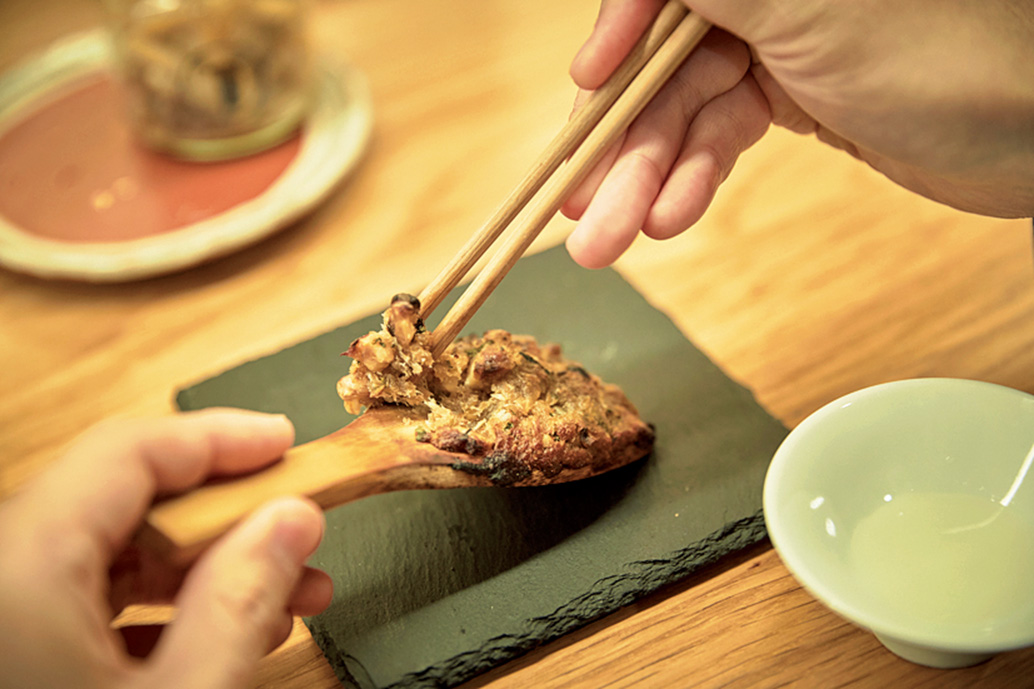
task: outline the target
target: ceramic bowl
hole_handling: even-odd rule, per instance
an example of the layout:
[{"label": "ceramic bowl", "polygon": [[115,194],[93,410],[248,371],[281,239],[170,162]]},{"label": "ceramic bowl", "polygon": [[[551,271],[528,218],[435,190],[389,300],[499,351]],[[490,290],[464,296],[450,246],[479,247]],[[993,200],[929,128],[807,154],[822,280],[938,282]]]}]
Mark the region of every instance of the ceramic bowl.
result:
[{"label": "ceramic bowl", "polygon": [[774,547],[802,586],[832,610],[872,633],[890,650],[909,661],[941,668],[971,666],[1005,650],[1034,645],[1034,485],[1025,479],[1034,459],[1034,396],[1008,388],[972,380],[918,379],[884,384],[854,392],[818,410],[790,433],[775,454],[766,477],[763,500],[766,524]]}]

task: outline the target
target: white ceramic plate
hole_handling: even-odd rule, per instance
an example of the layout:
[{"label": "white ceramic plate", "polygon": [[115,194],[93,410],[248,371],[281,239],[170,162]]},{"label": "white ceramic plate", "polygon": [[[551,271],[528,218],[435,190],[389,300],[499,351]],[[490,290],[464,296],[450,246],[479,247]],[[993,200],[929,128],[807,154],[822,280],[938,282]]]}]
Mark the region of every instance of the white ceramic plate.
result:
[{"label": "white ceramic plate", "polygon": [[[315,108],[306,122],[299,151],[286,169],[263,193],[220,214],[154,236],[120,241],[60,241],[37,235],[0,216],[0,266],[42,277],[97,282],[123,282],[173,272],[244,248],[299,219],[323,200],[359,161],[372,127],[372,107],[364,76],[352,66],[322,62],[318,72],[319,82]],[[110,68],[111,53],[106,32],[93,31],[63,40],[0,77],[0,133],[6,131],[49,97],[75,81]]]}]

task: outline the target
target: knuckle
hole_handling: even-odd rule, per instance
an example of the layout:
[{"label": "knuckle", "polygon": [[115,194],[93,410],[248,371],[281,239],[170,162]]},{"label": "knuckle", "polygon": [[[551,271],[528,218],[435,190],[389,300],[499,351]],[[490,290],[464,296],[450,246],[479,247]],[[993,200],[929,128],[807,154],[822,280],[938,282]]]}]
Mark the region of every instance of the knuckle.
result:
[{"label": "knuckle", "polygon": [[634,179],[639,180],[647,190],[652,189],[654,194],[660,188],[667,175],[666,171],[662,170],[658,162],[646,152],[641,150],[632,150],[627,153],[627,163],[635,172]]}]

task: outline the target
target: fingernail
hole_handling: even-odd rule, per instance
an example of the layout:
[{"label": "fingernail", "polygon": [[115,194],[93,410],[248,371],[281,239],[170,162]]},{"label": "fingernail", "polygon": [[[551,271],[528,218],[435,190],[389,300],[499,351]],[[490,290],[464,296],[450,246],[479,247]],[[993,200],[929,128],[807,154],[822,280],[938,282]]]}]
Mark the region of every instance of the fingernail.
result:
[{"label": "fingernail", "polygon": [[285,414],[281,413],[266,413],[258,412],[252,417],[261,423],[272,425],[291,425],[291,422]]},{"label": "fingernail", "polygon": [[253,413],[243,414],[238,417],[243,425],[247,426],[253,432],[271,435],[285,435],[290,434],[292,439],[295,431],[293,424],[287,416],[281,413],[275,414],[255,412]]}]

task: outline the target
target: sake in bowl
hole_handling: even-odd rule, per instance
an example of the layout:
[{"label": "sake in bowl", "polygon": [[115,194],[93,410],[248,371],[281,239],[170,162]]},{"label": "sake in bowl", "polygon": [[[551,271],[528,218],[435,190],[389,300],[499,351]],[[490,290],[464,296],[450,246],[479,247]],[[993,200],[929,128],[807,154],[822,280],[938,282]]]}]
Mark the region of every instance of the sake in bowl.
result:
[{"label": "sake in bowl", "polygon": [[978,663],[1001,651],[1034,645],[1034,428],[1034,395],[976,380],[942,379],[903,380],[860,390],[822,407],[793,430],[776,452],[767,473],[763,498],[766,524],[775,549],[802,586],[832,610],[873,633],[889,650],[910,661],[938,668],[962,667]]}]

